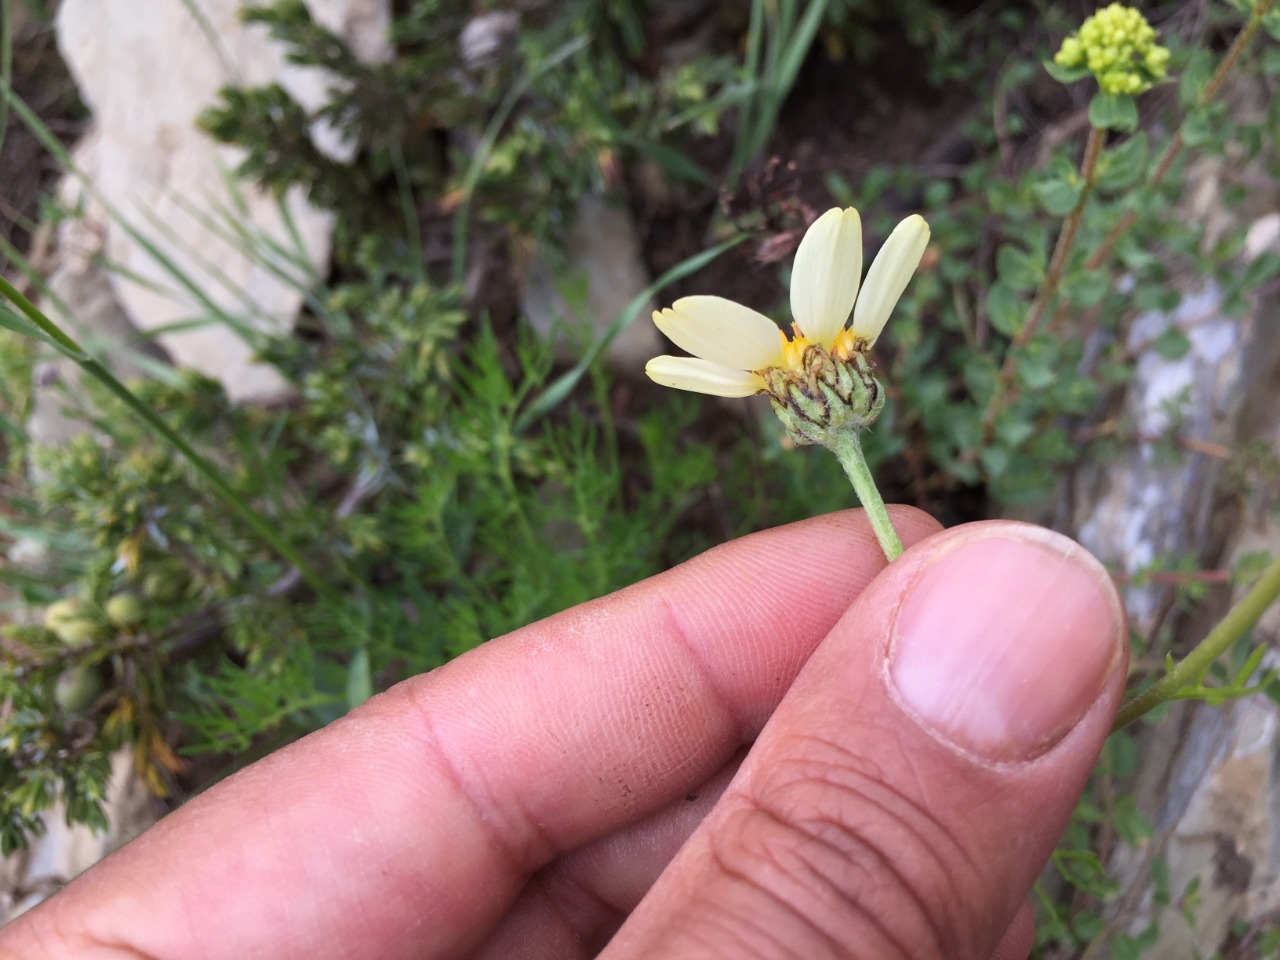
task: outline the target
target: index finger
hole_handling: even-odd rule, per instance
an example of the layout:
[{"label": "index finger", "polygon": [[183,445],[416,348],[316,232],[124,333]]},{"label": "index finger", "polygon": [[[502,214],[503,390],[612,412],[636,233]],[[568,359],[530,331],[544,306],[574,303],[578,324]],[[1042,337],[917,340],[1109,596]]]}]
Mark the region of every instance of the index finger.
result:
[{"label": "index finger", "polygon": [[[454,957],[476,947],[515,898],[530,874],[561,854],[647,815],[706,780],[757,733],[819,641],[885,562],[861,511],[848,511],[752,535],[719,547],[671,571],[497,639],[429,674],[406,681],[325,729],[253,765],[189,803],[39,908],[0,932],[0,957],[71,957],[118,953],[162,958]],[[894,523],[907,545],[940,529],[934,520],[909,508],[894,509]]]}]

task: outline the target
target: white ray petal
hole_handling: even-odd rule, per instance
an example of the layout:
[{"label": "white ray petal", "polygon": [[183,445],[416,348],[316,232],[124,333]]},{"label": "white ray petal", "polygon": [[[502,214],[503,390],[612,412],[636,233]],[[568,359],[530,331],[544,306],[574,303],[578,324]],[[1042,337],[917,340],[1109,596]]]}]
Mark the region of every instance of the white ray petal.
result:
[{"label": "white ray petal", "polygon": [[758,370],[782,364],[784,339],[777,325],[762,314],[728,299],[712,296],[692,296],[676,300],[672,307],[653,313],[653,319],[659,329],[678,346],[699,358],[728,367],[744,370]]},{"label": "white ray petal", "polygon": [[798,248],[791,277],[790,294],[793,318],[805,338],[829,348],[846,323],[858,292],[862,266],[862,237],[860,217],[854,208],[833,208],[822,215],[809,227]]},{"label": "white ray petal", "polygon": [[725,397],[748,397],[764,389],[764,382],[760,376],[751,372],[730,368],[703,359],[665,356],[652,358],[646,365],[645,372],[653,380],[659,384],[677,389]]},{"label": "white ray petal", "polygon": [[928,244],[930,233],[929,227],[920,215],[912,215],[898,224],[877,255],[871,266],[854,310],[852,329],[855,337],[866,340],[869,346],[876,341],[902,293],[918,265]]}]

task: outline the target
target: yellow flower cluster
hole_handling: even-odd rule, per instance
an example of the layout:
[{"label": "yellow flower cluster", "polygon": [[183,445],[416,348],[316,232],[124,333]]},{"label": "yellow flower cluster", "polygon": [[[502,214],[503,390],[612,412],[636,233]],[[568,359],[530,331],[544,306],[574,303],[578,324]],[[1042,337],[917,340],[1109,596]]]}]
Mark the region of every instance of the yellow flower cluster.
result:
[{"label": "yellow flower cluster", "polygon": [[1156,32],[1137,9],[1113,2],[1084,21],[1077,33],[1066,38],[1053,60],[1057,65],[1067,68],[1085,68],[1095,76],[1102,92],[1119,95],[1136,95],[1150,89],[1154,83],[1165,77],[1170,54],[1166,48],[1156,43]]}]

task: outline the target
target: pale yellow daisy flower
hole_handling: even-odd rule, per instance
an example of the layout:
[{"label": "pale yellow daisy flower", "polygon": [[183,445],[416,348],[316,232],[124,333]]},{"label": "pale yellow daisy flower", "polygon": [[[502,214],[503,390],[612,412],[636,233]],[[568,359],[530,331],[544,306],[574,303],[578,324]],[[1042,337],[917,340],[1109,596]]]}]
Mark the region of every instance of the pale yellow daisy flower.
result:
[{"label": "pale yellow daisy flower", "polygon": [[858,433],[876,421],[886,399],[865,355],[878,338],[929,244],[929,227],[918,214],[906,218],[891,233],[861,283],[862,249],[861,221],[855,208],[828,210],[809,227],[797,250],[789,289],[793,322],[790,337],[766,316],[727,299],[711,296],[686,297],[652,316],[660,331],[693,357],[659,356],[648,362],[645,373],[656,382],[675,388],[731,398],[766,393],[788,436],[795,444],[819,444],[831,450],[843,465],[889,561],[902,554],[902,547],[862,452]]},{"label": "pale yellow daisy flower", "polygon": [[791,281],[792,337],[787,337],[772,320],[747,307],[718,296],[691,296],[676,301],[672,307],[653,313],[654,322],[667,337],[694,357],[659,356],[648,362],[645,373],[656,382],[669,387],[725,397],[741,397],[769,391],[781,373],[804,377],[808,348],[816,347],[839,362],[868,350],[875,343],[927,247],[930,229],[920,215],[909,216],[896,227],[871,265],[865,283],[861,283],[862,249],[861,221],[855,208],[828,210],[809,227],[797,250]]}]

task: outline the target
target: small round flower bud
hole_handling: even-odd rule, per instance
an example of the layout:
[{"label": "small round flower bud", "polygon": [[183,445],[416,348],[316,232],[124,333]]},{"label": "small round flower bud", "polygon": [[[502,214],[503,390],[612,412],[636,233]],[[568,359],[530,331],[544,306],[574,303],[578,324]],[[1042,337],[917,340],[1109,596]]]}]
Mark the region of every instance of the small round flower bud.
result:
[{"label": "small round flower bud", "polygon": [[1159,46],[1153,46],[1145,53],[1144,62],[1147,70],[1155,76],[1161,78],[1165,76],[1171,52],[1166,48]]},{"label": "small round flower bud", "polygon": [[1080,42],[1075,36],[1065,38],[1061,47],[1054,57],[1054,62],[1063,67],[1072,67],[1079,66],[1083,61],[1084,53]]},{"label": "small round flower bud", "polygon": [[56,633],[60,625],[79,616],[83,608],[81,601],[73,597],[62,599],[51,604],[46,608],[43,618],[43,624],[45,628]]},{"label": "small round flower bud", "polygon": [[75,648],[86,647],[102,634],[102,624],[92,616],[79,615],[59,622],[51,631],[68,647]]},{"label": "small round flower bud", "polygon": [[54,697],[59,706],[68,713],[77,713],[92,705],[104,688],[98,669],[84,664],[79,664],[64,671],[55,682]]},{"label": "small round flower bud", "polygon": [[171,603],[180,599],[190,584],[190,578],[186,571],[178,567],[165,566],[150,572],[144,578],[142,587],[144,595],[149,599],[161,603]]},{"label": "small round flower bud", "polygon": [[122,628],[132,627],[141,621],[144,609],[140,599],[132,593],[120,593],[109,598],[104,607],[104,611],[109,621],[115,626]]}]

